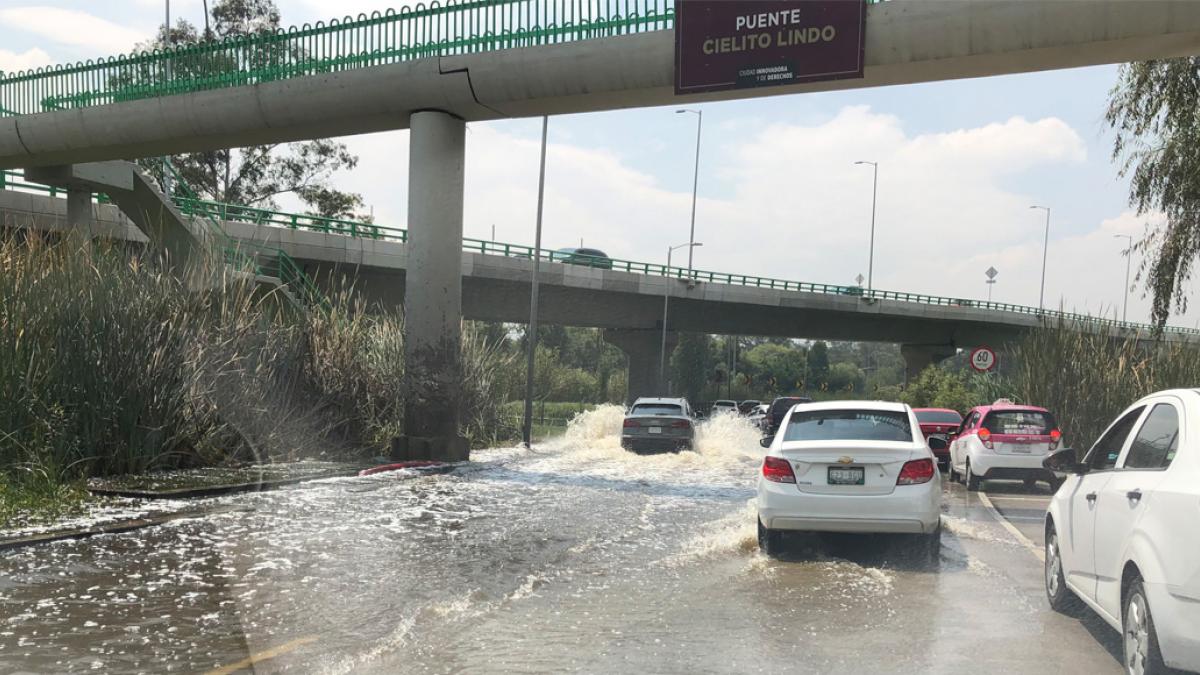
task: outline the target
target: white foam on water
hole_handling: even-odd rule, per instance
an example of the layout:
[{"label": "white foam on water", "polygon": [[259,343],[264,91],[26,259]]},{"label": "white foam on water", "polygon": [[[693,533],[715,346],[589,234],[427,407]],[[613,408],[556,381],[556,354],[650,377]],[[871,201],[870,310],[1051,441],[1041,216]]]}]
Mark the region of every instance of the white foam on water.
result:
[{"label": "white foam on water", "polygon": [[756,552],[758,547],[756,526],[757,512],[754,500],[750,500],[741,508],[719,519],[708,526],[705,531],[685,543],[679,553],[664,560],[668,565],[681,564],[700,558],[731,554],[751,554]]}]

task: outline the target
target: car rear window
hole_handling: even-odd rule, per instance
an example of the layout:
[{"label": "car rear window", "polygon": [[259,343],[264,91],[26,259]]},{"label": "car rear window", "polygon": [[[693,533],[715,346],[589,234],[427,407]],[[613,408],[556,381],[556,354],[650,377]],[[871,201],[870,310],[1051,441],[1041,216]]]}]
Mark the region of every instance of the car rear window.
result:
[{"label": "car rear window", "polygon": [[993,410],[984,419],[982,426],[994,434],[1001,435],[1049,435],[1055,424],[1053,416],[1046,412],[1027,410],[1011,410],[997,411]]},{"label": "car rear window", "polygon": [[660,404],[656,403],[652,404],[638,404],[634,405],[631,413],[635,415],[682,415],[682,410],[681,406],[673,404]]},{"label": "car rear window", "polygon": [[914,411],[920,423],[933,424],[952,424],[956,425],[960,424],[962,420],[961,416],[954,412],[948,411]]},{"label": "car rear window", "polygon": [[908,415],[900,411],[872,410],[831,410],[809,411],[794,413],[789,419],[783,441],[817,441],[850,440],[912,442],[913,437]]}]

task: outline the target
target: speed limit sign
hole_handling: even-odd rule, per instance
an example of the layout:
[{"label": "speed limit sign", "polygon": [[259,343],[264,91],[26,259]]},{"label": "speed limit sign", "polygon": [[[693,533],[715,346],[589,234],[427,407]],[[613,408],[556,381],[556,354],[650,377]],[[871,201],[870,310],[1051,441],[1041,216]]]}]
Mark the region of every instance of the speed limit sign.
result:
[{"label": "speed limit sign", "polygon": [[993,370],[997,362],[997,357],[994,351],[989,347],[985,346],[981,346],[974,349],[970,354],[970,366],[977,371],[986,372]]}]

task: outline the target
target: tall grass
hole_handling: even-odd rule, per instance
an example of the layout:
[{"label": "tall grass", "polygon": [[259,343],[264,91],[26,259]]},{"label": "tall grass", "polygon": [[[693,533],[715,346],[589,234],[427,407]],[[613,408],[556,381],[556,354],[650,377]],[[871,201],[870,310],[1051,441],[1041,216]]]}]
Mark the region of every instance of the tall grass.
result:
[{"label": "tall grass", "polygon": [[1021,342],[1013,353],[1014,370],[1010,373],[1008,386],[1020,401],[1047,407],[1054,412],[1063,431],[1066,444],[1081,451],[1088,448],[1120,411],[1142,396],[1159,390],[1200,385],[1200,344],[1155,342],[1145,337],[1110,338],[1103,326],[1061,326],[1034,331]]},{"label": "tall grass", "polygon": [[[72,239],[53,244],[29,235],[0,240],[0,469],[12,484],[22,476],[62,482],[89,475],[104,475],[325,452],[331,448],[377,454],[403,427],[403,321],[396,311],[368,311],[349,290],[334,296],[331,311],[300,312],[252,280],[230,276],[222,265],[206,265],[208,274],[171,275],[150,256]],[[462,413],[468,435],[477,444],[507,435],[496,374],[511,366],[510,359],[467,327],[463,338],[464,382]],[[215,280],[200,291],[180,278]]]}]

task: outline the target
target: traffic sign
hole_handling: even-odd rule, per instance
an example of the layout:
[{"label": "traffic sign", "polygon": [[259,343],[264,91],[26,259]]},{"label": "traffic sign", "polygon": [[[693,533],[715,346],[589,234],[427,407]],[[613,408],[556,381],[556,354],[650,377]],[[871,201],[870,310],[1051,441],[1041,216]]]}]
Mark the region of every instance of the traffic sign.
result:
[{"label": "traffic sign", "polygon": [[971,351],[970,356],[970,364],[973,369],[980,372],[987,372],[993,370],[997,363],[997,357],[994,351],[990,347],[984,346],[980,346]]}]

